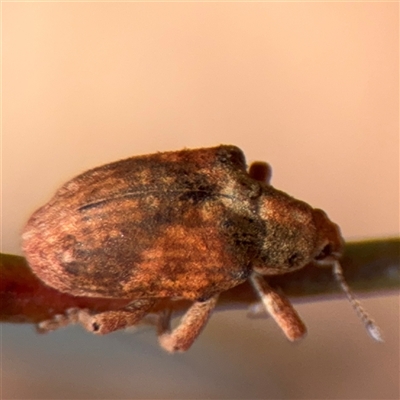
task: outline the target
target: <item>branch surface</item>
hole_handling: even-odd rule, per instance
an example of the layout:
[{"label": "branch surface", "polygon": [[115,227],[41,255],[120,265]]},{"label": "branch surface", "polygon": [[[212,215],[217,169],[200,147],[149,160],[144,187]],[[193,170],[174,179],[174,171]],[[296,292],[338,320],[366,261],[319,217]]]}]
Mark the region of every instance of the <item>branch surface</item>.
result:
[{"label": "branch surface", "polygon": [[[85,308],[95,312],[119,309],[128,304],[131,300],[121,299],[111,299],[87,297],[78,297],[56,291],[42,283],[31,271],[23,257],[0,253],[0,322],[25,323],[37,323],[50,319],[58,314],[63,314],[70,308]],[[344,255],[341,260],[345,278],[355,292],[381,294],[400,290],[400,238],[390,238],[347,243]],[[298,271],[283,275],[268,277],[268,282],[272,287],[279,288],[288,296],[307,301],[326,299],[331,295],[340,291],[332,274],[331,268],[325,268],[309,265]],[[244,308],[258,300],[250,283],[246,282],[221,294],[218,304],[217,310]],[[151,311],[156,312],[168,307],[176,311],[182,311],[190,304],[186,301],[172,301],[160,299]]]}]

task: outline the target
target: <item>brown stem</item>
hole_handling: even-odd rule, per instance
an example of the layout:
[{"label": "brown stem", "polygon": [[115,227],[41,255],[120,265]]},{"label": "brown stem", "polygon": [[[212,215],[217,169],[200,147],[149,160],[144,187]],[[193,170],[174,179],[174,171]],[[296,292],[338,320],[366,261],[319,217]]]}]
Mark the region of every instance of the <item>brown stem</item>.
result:
[{"label": "brown stem", "polygon": [[[0,322],[14,322],[37,323],[51,318],[58,314],[63,314],[67,309],[75,307],[84,308],[97,312],[118,309],[129,303],[129,300],[80,297],[73,296],[59,292],[45,285],[32,273],[23,257],[5,254],[0,254]],[[351,242],[346,245],[346,250],[341,262],[347,282],[354,291],[365,293],[385,293],[400,289],[400,239],[396,238]],[[332,275],[331,268],[323,268],[309,265],[302,269],[289,274],[269,277],[268,281],[271,287],[278,288],[288,296],[310,301],[320,299],[326,299],[331,294],[339,292],[337,284]],[[258,300],[250,283],[247,282],[221,294],[217,309],[232,309],[245,307]],[[188,306],[188,302],[182,301],[172,303],[167,300],[161,300],[152,308],[154,312],[170,307],[175,311],[180,311]]]}]

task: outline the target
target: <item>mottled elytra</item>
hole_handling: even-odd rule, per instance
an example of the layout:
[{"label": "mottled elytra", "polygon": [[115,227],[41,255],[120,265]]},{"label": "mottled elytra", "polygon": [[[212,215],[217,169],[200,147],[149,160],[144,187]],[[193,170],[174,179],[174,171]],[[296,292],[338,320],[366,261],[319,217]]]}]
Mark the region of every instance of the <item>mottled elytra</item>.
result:
[{"label": "mottled elytra", "polygon": [[338,259],[342,253],[343,241],[338,226],[330,221],[325,213],[274,188],[269,183],[271,172],[267,163],[256,162],[247,170],[244,154],[235,146],[223,145],[219,147],[159,153],[134,157],[89,170],[63,185],[49,202],[32,215],[23,231],[23,248],[31,268],[44,283],[60,291],[79,296],[130,299],[130,304],[124,308],[100,313],[74,309],[58,320],[45,321],[40,324],[42,330],[50,330],[71,322],[80,322],[90,331],[103,334],[137,324],[148,314],[159,299],[177,300],[184,299],[194,302],[174,330],[170,330],[170,314],[167,309],[154,318],[161,345],[170,352],[187,350],[202,330],[217,302],[219,294],[249,279],[263,303],[291,341],[303,337],[306,328],[287,299],[267,285],[268,275],[282,274],[301,268],[311,262],[334,265],[337,276],[342,277]]}]

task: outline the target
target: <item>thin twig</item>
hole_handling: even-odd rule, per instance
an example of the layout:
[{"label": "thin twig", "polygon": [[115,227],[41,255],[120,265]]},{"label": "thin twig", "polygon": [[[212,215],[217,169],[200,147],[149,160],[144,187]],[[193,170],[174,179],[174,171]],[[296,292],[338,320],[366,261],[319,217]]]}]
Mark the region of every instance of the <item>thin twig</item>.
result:
[{"label": "thin twig", "polygon": [[[92,311],[102,311],[119,309],[130,302],[125,299],[113,299],[78,297],[59,292],[43,284],[31,271],[23,257],[5,254],[0,254],[0,322],[38,323],[50,319],[56,315],[65,313],[68,309],[76,307],[88,309]],[[346,245],[346,250],[341,262],[347,282],[355,292],[380,294],[400,290],[400,238],[386,239],[351,242]],[[302,269],[289,274],[269,277],[268,281],[271,287],[279,288],[288,296],[307,301],[326,299],[331,295],[340,291],[330,268],[322,268],[313,265],[309,265]],[[250,283],[246,282],[221,294],[217,309],[233,309],[246,307],[258,300]],[[177,301],[161,300],[155,304],[152,311],[156,312],[170,307],[175,311],[180,311],[188,306],[187,301]]]}]

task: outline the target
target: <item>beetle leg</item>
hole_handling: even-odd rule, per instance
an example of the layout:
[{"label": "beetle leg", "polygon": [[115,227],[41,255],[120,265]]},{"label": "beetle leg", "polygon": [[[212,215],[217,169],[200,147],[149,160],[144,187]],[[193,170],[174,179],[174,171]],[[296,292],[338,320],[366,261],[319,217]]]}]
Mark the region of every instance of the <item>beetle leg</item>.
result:
[{"label": "beetle leg", "polygon": [[94,313],[87,309],[71,308],[64,314],[57,314],[51,319],[40,322],[37,326],[37,330],[41,333],[48,332],[68,325],[74,323],[81,323],[88,332],[99,334],[105,334],[134,325],[138,323],[148,312],[155,302],[152,300],[137,300],[120,310],[99,312],[100,313]]},{"label": "beetle leg", "polygon": [[270,183],[272,175],[272,169],[271,167],[268,163],[257,161],[251,164],[248,172],[250,177],[258,181],[266,183],[268,185],[270,185]]},{"label": "beetle leg", "polygon": [[160,345],[166,350],[171,353],[179,351],[182,352],[188,350],[205,326],[216,304],[219,295],[216,295],[203,302],[195,302],[188,310],[182,318],[178,326],[174,330],[170,331],[170,319],[171,313],[168,311],[161,316],[158,328],[158,336]]},{"label": "beetle leg", "polygon": [[86,330],[96,334],[105,334],[137,324],[148,312],[154,303],[154,300],[139,300],[132,303],[120,310],[100,312],[100,313],[93,314],[85,310],[79,310],[78,321],[83,325]]},{"label": "beetle leg", "polygon": [[74,323],[78,322],[78,313],[79,309],[75,308],[70,308],[63,314],[56,314],[50,319],[45,320],[38,323],[36,327],[37,332],[42,333],[46,333],[66,326]]},{"label": "beetle leg", "polygon": [[92,315],[92,314],[84,310],[80,310],[79,317],[79,321],[87,331],[97,334],[105,334],[134,325],[142,319],[147,312],[147,310],[138,310],[135,312],[121,310],[117,311],[108,311]]},{"label": "beetle leg", "polygon": [[258,301],[250,304],[247,310],[247,317],[250,318],[254,319],[261,318],[266,318],[269,316],[266,311],[266,309],[262,301]]},{"label": "beetle leg", "polygon": [[303,337],[306,333],[306,328],[304,324],[290,302],[283,293],[281,293],[270,287],[264,277],[258,274],[254,273],[249,277],[252,284],[259,296],[269,314],[271,315],[290,341],[294,341]]}]

